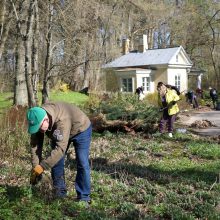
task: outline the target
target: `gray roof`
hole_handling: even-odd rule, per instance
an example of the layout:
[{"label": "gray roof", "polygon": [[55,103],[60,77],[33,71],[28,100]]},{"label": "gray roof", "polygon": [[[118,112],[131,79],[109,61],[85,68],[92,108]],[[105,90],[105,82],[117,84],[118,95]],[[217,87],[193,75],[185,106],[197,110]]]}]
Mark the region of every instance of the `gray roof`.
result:
[{"label": "gray roof", "polygon": [[131,52],[118,58],[111,62],[104,65],[104,68],[118,68],[123,67],[142,66],[150,66],[168,64],[172,58],[174,56],[180,52],[181,49],[182,51],[188,60],[191,65],[192,63],[182,46],[179,47],[171,48],[160,49],[156,49],[148,50],[147,51],[143,53],[135,52]]}]

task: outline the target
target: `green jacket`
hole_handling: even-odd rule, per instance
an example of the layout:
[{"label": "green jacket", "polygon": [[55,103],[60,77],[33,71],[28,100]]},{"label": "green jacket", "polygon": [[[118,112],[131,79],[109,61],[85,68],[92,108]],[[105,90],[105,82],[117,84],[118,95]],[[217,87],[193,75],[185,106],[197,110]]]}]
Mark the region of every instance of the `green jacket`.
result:
[{"label": "green jacket", "polygon": [[[175,91],[171,89],[167,89],[167,92],[165,96],[168,108],[168,113],[169,115],[173,115],[179,112],[179,108],[177,103],[173,105],[172,106],[172,101],[176,101],[180,100],[180,98],[177,94],[176,91]],[[158,104],[161,108],[163,107],[161,98],[159,94],[158,95]]]},{"label": "green jacket", "polygon": [[[79,133],[85,131],[89,127],[91,123],[88,117],[77,107],[71,104],[66,103],[62,102],[55,103],[49,103],[42,105],[42,108],[46,110],[50,121],[49,127],[46,133],[37,132],[36,134],[31,134],[31,149],[32,163],[33,167],[39,164],[45,169],[49,169],[53,167],[65,154],[69,141],[69,139]],[[44,160],[42,160],[42,152],[44,137],[45,134],[55,143],[55,148],[51,152],[49,156]]]}]

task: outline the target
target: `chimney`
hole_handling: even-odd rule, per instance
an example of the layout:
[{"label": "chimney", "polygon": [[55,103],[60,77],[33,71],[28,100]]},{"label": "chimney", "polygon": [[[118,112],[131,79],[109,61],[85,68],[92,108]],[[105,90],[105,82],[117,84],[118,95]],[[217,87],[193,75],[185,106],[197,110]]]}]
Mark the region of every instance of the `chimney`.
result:
[{"label": "chimney", "polygon": [[148,46],[147,35],[140,35],[139,38],[138,51],[142,53],[147,51],[148,50]]},{"label": "chimney", "polygon": [[122,52],[124,56],[126,54],[129,53],[129,42],[130,40],[126,38],[127,39],[123,39],[122,42]]}]

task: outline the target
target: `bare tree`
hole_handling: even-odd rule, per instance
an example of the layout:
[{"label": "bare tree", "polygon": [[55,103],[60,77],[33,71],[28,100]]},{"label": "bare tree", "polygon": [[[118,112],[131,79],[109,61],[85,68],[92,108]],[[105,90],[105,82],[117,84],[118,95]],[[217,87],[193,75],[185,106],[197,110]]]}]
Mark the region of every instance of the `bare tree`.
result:
[{"label": "bare tree", "polygon": [[38,92],[39,74],[39,69],[38,65],[39,61],[38,57],[39,51],[39,14],[38,1],[35,1],[35,10],[34,17],[35,23],[33,29],[33,35],[32,52],[32,78],[33,90],[35,102],[38,106]]},{"label": "bare tree", "polygon": [[49,99],[49,79],[51,72],[51,56],[52,50],[51,52],[52,42],[52,26],[54,11],[54,2],[53,0],[49,0],[48,3],[48,24],[46,40],[46,54],[44,70],[43,84],[42,95],[42,103],[46,103]]},{"label": "bare tree", "polygon": [[6,0],[0,0],[0,6],[1,4],[0,13],[0,59],[1,61],[3,51],[4,51],[6,41],[8,37],[9,32],[12,21],[12,16],[13,12],[12,9],[12,5],[7,3]]},{"label": "bare tree", "polygon": [[25,50],[24,43],[26,35],[26,20],[28,9],[28,4],[27,0],[25,1],[19,1],[17,7],[17,8],[13,1],[11,1],[13,6],[17,21],[16,24],[16,44],[15,55],[16,59],[15,76],[15,85],[14,100],[14,104],[16,105],[20,105],[25,106],[23,105],[28,105],[27,84],[26,85],[25,70]]},{"label": "bare tree", "polygon": [[37,0],[30,0],[29,2],[28,15],[27,26],[26,30],[25,43],[25,74],[27,86],[28,96],[28,102],[30,107],[36,106],[36,101],[34,92],[33,88],[32,67],[33,60],[32,62],[33,50],[33,37],[34,21],[35,15],[34,11],[36,6]]},{"label": "bare tree", "polygon": [[[160,47],[161,48],[180,45],[184,46],[190,55],[191,59],[201,66],[203,66],[210,70],[210,74],[214,74],[217,81],[219,76],[219,64],[218,60],[219,54],[219,13],[215,14],[219,9],[216,4],[211,4],[212,0],[208,0],[202,5],[196,1],[178,1],[144,0],[126,1],[122,0],[114,1],[105,0],[101,1],[97,0],[67,0],[60,2],[60,0],[51,0],[47,1],[39,0],[11,0],[9,1],[1,0],[2,4],[0,8],[1,27],[0,31],[0,48],[6,48],[1,50],[7,52],[9,45],[15,45],[16,62],[15,77],[15,104],[28,104],[33,106],[38,104],[37,94],[39,86],[42,87],[42,103],[47,102],[49,98],[49,91],[50,87],[56,85],[57,81],[70,84],[72,89],[79,90],[85,87],[89,87],[95,90],[100,88],[102,78],[101,69],[102,64],[108,62],[121,55],[121,41],[125,36],[129,38],[131,43],[130,50],[135,49],[135,40],[139,35],[148,34],[148,48]],[[13,17],[10,22],[9,6],[13,8],[12,12],[16,20],[16,32]],[[4,38],[4,29],[7,34],[6,27],[8,23],[8,37]],[[14,32],[16,35],[16,45],[12,36]]]},{"label": "bare tree", "polygon": [[209,46],[211,61],[213,66],[216,82],[217,89],[218,88],[220,88],[220,60],[219,62],[220,54],[220,50],[219,52],[220,46],[220,36],[219,38],[220,32],[220,26],[219,19],[220,9],[216,11],[215,11],[211,18],[208,21],[208,25],[211,30],[212,37],[211,42],[211,43]]}]

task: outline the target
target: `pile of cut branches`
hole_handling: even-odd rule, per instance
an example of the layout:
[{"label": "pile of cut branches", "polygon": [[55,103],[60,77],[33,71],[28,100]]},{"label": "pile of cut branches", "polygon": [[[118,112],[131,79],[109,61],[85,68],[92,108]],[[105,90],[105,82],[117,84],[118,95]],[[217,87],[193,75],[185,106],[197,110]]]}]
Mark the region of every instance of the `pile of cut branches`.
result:
[{"label": "pile of cut branches", "polygon": [[217,127],[216,124],[208,120],[197,120],[191,124],[190,127],[191,128],[199,128],[199,129],[211,127]]},{"label": "pile of cut branches", "polygon": [[130,133],[141,132],[150,133],[155,131],[158,120],[158,110],[155,106],[150,105],[145,101],[139,101],[135,95],[125,95],[119,94],[107,100],[102,101],[95,112],[93,107],[93,113],[90,118],[92,122],[94,130],[98,132],[102,132],[107,130],[111,132],[126,132]]}]

